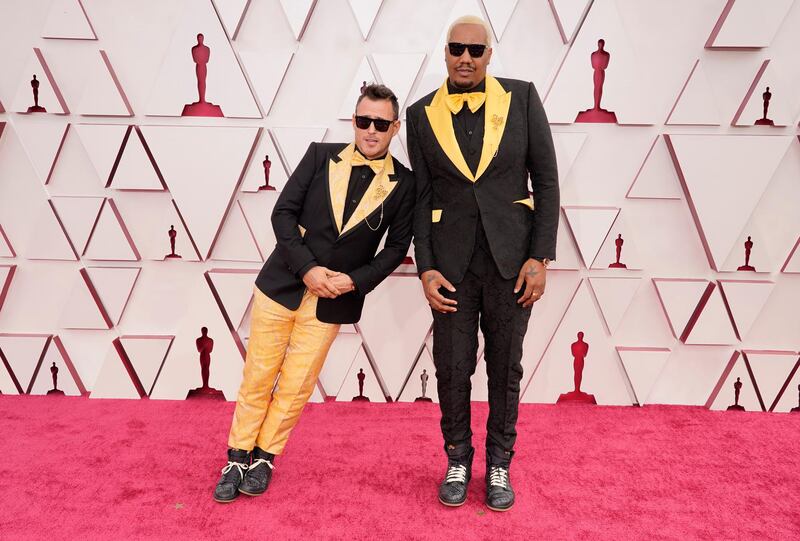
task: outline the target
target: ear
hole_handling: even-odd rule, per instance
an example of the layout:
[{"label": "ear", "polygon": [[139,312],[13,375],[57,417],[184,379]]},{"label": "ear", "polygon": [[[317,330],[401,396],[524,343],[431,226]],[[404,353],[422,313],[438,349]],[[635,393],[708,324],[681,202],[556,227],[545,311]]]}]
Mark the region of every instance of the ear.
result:
[{"label": "ear", "polygon": [[393,137],[399,133],[401,126],[401,122],[398,118],[398,120],[396,120],[391,129],[392,129],[392,137]]}]

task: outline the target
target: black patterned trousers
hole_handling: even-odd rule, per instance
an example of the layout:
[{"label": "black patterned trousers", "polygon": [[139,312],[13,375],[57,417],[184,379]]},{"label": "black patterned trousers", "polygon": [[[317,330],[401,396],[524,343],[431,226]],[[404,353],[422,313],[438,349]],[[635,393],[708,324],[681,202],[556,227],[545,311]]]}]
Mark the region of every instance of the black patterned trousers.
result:
[{"label": "black patterned trousers", "polygon": [[472,447],[471,413],[470,409],[471,377],[476,370],[479,326],[486,340],[484,354],[488,380],[489,415],[487,425],[486,455],[492,463],[507,463],[511,459],[515,442],[521,378],[523,374],[521,363],[523,341],[532,309],[523,307],[516,302],[523,292],[513,293],[516,277],[507,280],[501,276],[492,256],[482,225],[479,220],[476,242],[470,264],[463,280],[454,286],[457,292],[451,293],[442,287],[441,292],[447,297],[458,301],[457,312],[445,314],[433,311],[433,354],[441,413],[441,427],[448,455],[455,458],[468,455]]}]

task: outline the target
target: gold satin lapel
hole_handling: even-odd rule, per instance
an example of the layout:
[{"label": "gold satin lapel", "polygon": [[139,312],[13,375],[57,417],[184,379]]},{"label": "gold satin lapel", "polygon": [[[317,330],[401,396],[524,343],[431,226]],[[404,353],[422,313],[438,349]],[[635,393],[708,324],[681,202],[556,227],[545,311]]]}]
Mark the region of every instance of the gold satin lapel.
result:
[{"label": "gold satin lapel", "polygon": [[471,172],[462,154],[455,135],[451,112],[446,103],[447,94],[446,81],[435,95],[430,105],[425,107],[427,116],[435,136],[439,144],[445,153],[454,165],[465,177],[474,182],[475,178]]},{"label": "gold satin lapel", "polygon": [[351,160],[356,147],[353,142],[341,151],[338,155],[340,159],[338,163],[330,159],[328,175],[329,190],[334,218],[338,232],[342,234],[342,222],[347,191],[351,170]]},{"label": "gold satin lapel", "polygon": [[[390,153],[387,153],[384,163],[384,168],[377,174],[373,178],[370,184],[344,228],[342,229],[340,234],[343,234],[354,227],[372,213],[391,193],[397,185],[397,181],[390,181],[389,176],[394,174],[394,170],[393,161]],[[345,183],[345,196],[347,188],[347,180]],[[348,171],[348,181],[349,179],[349,169]],[[343,211],[339,215],[341,218]]]},{"label": "gold satin lapel", "polygon": [[475,180],[479,179],[489,166],[497,151],[507,123],[507,116],[510,105],[511,92],[506,92],[494,77],[486,76],[486,91],[484,136],[480,162],[475,176]]}]

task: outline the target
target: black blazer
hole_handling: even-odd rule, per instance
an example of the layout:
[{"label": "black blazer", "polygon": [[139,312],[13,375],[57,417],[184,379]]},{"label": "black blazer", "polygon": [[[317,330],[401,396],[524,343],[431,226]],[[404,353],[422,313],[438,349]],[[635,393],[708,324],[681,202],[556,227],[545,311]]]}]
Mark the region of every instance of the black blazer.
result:
[{"label": "black blazer", "polygon": [[[502,276],[507,279],[517,276],[524,261],[531,257],[555,259],[560,201],[556,157],[546,114],[533,84],[525,81],[487,78],[487,91],[511,92],[507,109],[490,109],[488,98],[485,106],[485,124],[478,123],[476,136],[486,137],[485,130],[496,130],[495,126],[505,122],[498,145],[488,149],[493,157],[477,180],[473,183],[448,155],[434,132],[426,107],[434,111],[443,105],[436,101],[437,92],[430,93],[407,109],[407,136],[410,160],[416,176],[418,198],[414,222],[415,256],[419,273],[436,268],[451,282],[457,283],[462,280],[471,259],[479,217],[486,234],[492,254]],[[523,202],[529,195],[528,176],[532,179],[533,209]],[[451,113],[440,111],[441,120]]]},{"label": "black blazer", "polygon": [[[366,217],[371,227],[379,226],[375,232],[363,220],[340,235],[334,219],[328,179],[330,161],[339,162],[338,154],[348,145],[336,143],[312,143],[282,190],[272,214],[272,223],[278,244],[263,266],[256,280],[256,285],[263,293],[290,310],[297,310],[306,289],[300,274],[314,264],[349,274],[357,290],[332,299],[319,298],[317,306],[317,318],[323,322],[344,324],[357,322],[360,318],[365,296],[392,272],[403,260],[410,246],[416,189],[414,177],[410,170],[393,158],[394,174],[389,176],[389,181],[398,183],[383,201],[383,221],[380,205]],[[381,239],[389,229],[383,249],[376,255]]]}]

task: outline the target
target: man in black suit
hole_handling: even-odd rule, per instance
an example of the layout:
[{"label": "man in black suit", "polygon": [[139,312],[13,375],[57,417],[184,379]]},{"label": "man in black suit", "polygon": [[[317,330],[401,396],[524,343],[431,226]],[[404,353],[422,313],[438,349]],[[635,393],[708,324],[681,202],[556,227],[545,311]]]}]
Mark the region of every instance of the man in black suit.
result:
[{"label": "man in black suit", "polygon": [[[487,425],[486,504],[493,510],[507,510],[514,504],[514,493],[509,480],[509,468],[514,449],[520,387],[522,346],[533,303],[544,294],[546,267],[555,254],[560,201],[554,146],[544,109],[532,83],[486,76],[486,68],[491,57],[491,30],[481,18],[470,16],[459,18],[450,28],[445,49],[448,77],[442,87],[413,104],[407,111],[407,128],[410,159],[417,179],[418,199],[414,220],[415,254],[425,294],[433,312],[433,353],[442,418],[441,425],[449,464],[438,497],[444,505],[457,506],[465,503],[474,450],[471,443],[470,410],[471,377],[476,368],[479,324],[484,336],[490,412]],[[532,200],[528,188],[529,174],[532,181]]]},{"label": "man in black suit", "polygon": [[[274,468],[274,456],[280,454],[310,395],[340,325],[359,321],[365,296],[393,271],[405,257],[411,240],[416,191],[413,174],[387,152],[390,142],[399,129],[398,102],[391,90],[382,85],[368,85],[359,98],[353,120],[356,142],[348,144],[312,143],[278,198],[271,220],[278,244],[256,279],[247,356],[229,438],[228,462],[213,495],[218,502],[230,502],[240,493],[254,496],[266,491]],[[375,254],[388,229],[383,249]]]}]

